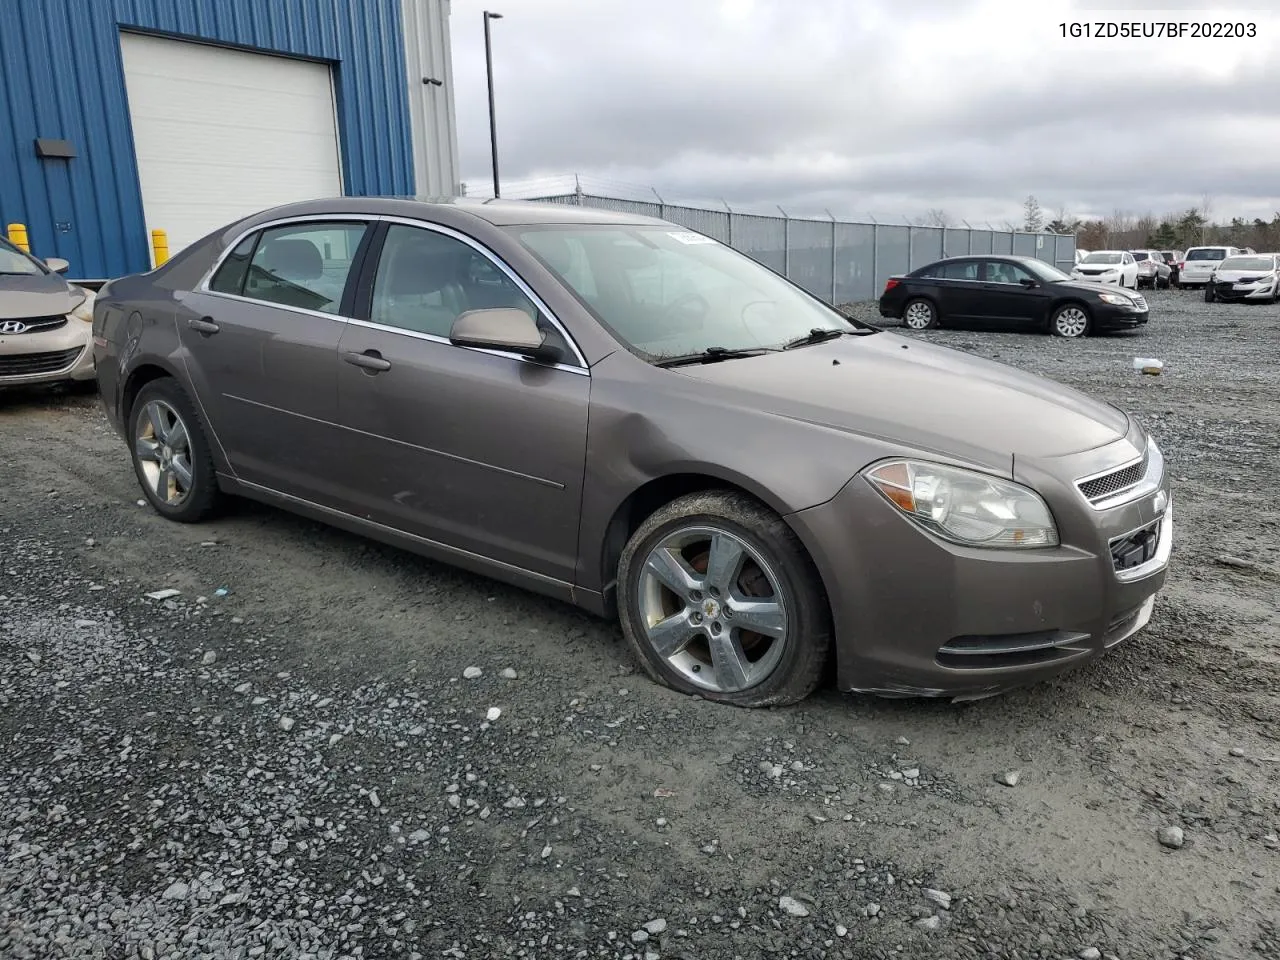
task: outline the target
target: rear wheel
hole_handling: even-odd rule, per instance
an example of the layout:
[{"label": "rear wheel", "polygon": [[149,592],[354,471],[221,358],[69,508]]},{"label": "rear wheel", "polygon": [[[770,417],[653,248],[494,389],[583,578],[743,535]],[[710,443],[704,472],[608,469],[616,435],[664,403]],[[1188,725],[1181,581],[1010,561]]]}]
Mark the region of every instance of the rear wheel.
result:
[{"label": "rear wheel", "polygon": [[1050,322],[1050,329],[1053,335],[1065,338],[1078,338],[1084,336],[1089,330],[1091,318],[1086,308],[1080,304],[1074,303],[1069,303],[1060,307],[1052,314]]},{"label": "rear wheel", "polygon": [[216,505],[219,495],[210,446],[202,422],[191,401],[175,379],[165,377],[146,384],[138,394],[130,413],[128,436],[136,475],[147,499],[162,516],[179,522],[194,523],[207,517]]},{"label": "rear wheel", "polygon": [[623,633],[647,675],[675,690],[742,707],[782,705],[802,700],[817,686],[827,662],[831,633],[829,606],[818,574],[797,536],[780,517],[743,493],[712,491],[684,496],[661,508],[643,522],[625,546],[618,571],[619,614]]},{"label": "rear wheel", "polygon": [[908,302],[904,308],[903,321],[905,326],[913,330],[923,330],[938,327],[938,313],[936,308],[929,300],[918,298]]},{"label": "rear wheel", "polygon": [[1206,284],[1204,292],[1204,298],[1205,302],[1214,302],[1216,298],[1212,284]]}]

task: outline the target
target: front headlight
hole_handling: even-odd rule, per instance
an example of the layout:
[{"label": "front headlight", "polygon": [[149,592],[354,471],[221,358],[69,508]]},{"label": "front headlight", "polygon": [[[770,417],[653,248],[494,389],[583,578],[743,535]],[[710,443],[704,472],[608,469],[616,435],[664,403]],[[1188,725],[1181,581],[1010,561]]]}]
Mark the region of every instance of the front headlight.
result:
[{"label": "front headlight", "polygon": [[1048,506],[1038,494],[1026,487],[973,471],[914,460],[897,460],[880,464],[865,474],[866,479],[892,504],[911,519],[929,531],[955,543],[974,547],[1025,548],[1053,547],[1059,544],[1058,533]]},{"label": "front headlight", "polygon": [[1098,293],[1099,299],[1110,304],[1122,306],[1130,306],[1134,305],[1134,301],[1130,298],[1119,294],[1105,293]]},{"label": "front headlight", "polygon": [[93,314],[94,296],[88,291],[81,289],[80,292],[84,294],[84,299],[74,308],[70,312],[68,316],[91,324],[93,321]]}]

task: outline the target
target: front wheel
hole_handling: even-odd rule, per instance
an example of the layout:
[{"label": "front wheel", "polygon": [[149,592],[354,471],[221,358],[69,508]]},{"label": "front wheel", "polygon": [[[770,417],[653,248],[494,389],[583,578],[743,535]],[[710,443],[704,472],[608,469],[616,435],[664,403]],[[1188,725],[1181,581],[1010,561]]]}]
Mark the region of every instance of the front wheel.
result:
[{"label": "front wheel", "polygon": [[1065,338],[1078,338],[1083,336],[1088,332],[1090,325],[1090,317],[1085,307],[1079,304],[1070,303],[1058,308],[1053,314],[1050,321],[1050,328],[1053,335]]},{"label": "front wheel", "polygon": [[931,301],[923,299],[914,299],[907,304],[904,310],[903,321],[905,326],[913,330],[922,330],[936,328],[938,324],[938,311]]},{"label": "front wheel", "polygon": [[1205,286],[1204,297],[1205,302],[1214,302],[1216,299],[1213,286],[1211,283]]},{"label": "front wheel", "polygon": [[169,519],[189,523],[199,522],[212,512],[219,496],[210,445],[200,418],[191,401],[176,380],[166,377],[145,384],[135,400],[130,413],[128,436],[136,475],[147,499],[157,512]]},{"label": "front wheel", "polygon": [[618,606],[622,629],[632,651],[649,677],[679,691],[742,707],[776,706],[801,701],[815,689],[826,666],[832,631],[829,607],[818,573],[796,535],[779,516],[743,493],[711,491],[684,496],[659,509],[641,524],[625,546],[618,571]]}]

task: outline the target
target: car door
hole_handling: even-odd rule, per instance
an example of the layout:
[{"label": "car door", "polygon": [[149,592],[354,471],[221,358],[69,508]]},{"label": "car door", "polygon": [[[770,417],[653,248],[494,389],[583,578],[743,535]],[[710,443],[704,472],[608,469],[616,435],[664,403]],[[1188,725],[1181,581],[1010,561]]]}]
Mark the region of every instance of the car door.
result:
[{"label": "car door", "polygon": [[[367,289],[360,319],[348,323],[338,349],[338,417],[347,437],[342,464],[348,513],[569,584],[574,580],[580,502],[584,475],[590,378],[584,362],[546,310],[496,257],[466,237],[443,228],[390,222],[363,274]],[[512,306],[533,315],[560,349],[560,362],[533,361],[514,353],[454,346],[448,338],[455,318],[470,310]]]},{"label": "car door", "polygon": [[942,319],[971,320],[981,317],[982,284],[980,278],[980,260],[955,260],[937,265],[935,273],[935,286]]},{"label": "car door", "polygon": [[1048,298],[1043,284],[1024,267],[1012,260],[992,259],[983,261],[982,305],[985,319],[1004,325],[1012,324],[1021,325],[1040,320],[1044,316]]},{"label": "car door", "polygon": [[274,225],[254,232],[240,240],[199,290],[178,294],[177,323],[188,370],[206,415],[238,479],[317,502],[331,502],[335,490],[323,471],[344,439],[337,427],[337,349],[345,323],[343,315],[353,268],[369,229],[364,221],[324,219]]}]

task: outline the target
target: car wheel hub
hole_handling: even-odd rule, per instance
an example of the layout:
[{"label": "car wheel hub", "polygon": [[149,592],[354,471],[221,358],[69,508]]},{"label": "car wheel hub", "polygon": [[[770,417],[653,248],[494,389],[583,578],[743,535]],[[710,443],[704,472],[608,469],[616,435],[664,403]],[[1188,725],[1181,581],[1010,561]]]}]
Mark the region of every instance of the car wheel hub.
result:
[{"label": "car wheel hub", "polygon": [[138,413],[135,446],[135,459],[149,491],[160,502],[168,506],[177,506],[183,503],[190,494],[194,481],[191,463],[190,442],[185,424],[175,409],[165,401],[156,399],[148,402]]},{"label": "car wheel hub", "polygon": [[730,532],[712,526],[689,526],[670,533],[651,550],[642,567],[636,583],[636,608],[643,634],[654,653],[694,686],[721,693],[740,692],[764,682],[779,665],[789,639],[789,614],[779,587],[780,579],[766,559],[748,543]]},{"label": "car wheel hub", "polygon": [[1073,308],[1062,311],[1058,316],[1057,325],[1059,332],[1065,336],[1073,337],[1082,335],[1087,324],[1087,319],[1081,310]]},{"label": "car wheel hub", "polygon": [[921,303],[911,304],[907,311],[906,319],[908,326],[915,328],[923,328],[927,326],[931,319],[931,309],[926,305]]}]

